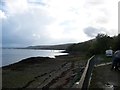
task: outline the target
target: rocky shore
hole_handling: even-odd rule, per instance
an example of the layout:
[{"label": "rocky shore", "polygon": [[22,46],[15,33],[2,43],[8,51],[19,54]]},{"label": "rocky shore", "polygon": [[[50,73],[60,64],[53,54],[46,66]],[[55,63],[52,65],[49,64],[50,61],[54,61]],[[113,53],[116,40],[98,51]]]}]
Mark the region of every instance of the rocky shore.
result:
[{"label": "rocky shore", "polygon": [[42,57],[31,57],[20,61],[20,62],[6,66],[2,68],[2,86],[3,90],[5,88],[72,88],[72,87],[75,83],[75,82],[79,81],[80,78],[85,66],[87,58],[83,55],[65,55],[63,56],[57,56],[56,58]]}]

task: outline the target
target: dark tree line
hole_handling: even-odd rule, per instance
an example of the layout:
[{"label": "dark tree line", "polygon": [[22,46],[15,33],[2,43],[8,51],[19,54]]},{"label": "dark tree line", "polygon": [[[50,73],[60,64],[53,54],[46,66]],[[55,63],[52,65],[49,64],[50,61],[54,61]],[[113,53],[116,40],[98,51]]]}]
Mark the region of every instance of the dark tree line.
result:
[{"label": "dark tree line", "polygon": [[79,52],[84,53],[84,52],[88,54],[89,55],[97,54],[101,54],[105,53],[106,50],[111,48],[112,50],[117,51],[115,50],[120,50],[120,34],[117,36],[111,37],[107,35],[103,34],[98,34],[95,39],[88,41],[82,43],[74,44],[67,48],[67,51],[70,52]]}]

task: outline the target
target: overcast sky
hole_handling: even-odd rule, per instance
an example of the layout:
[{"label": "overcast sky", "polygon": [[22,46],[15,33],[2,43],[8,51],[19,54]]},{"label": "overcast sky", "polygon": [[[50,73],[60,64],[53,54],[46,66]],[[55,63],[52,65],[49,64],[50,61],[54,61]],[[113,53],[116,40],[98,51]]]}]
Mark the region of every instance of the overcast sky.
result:
[{"label": "overcast sky", "polygon": [[0,25],[2,25],[2,45],[5,46],[19,46],[40,45],[44,45],[68,43],[81,42],[94,38],[98,33],[102,33],[110,35],[110,36],[117,35],[118,31],[118,0],[0,0]]}]

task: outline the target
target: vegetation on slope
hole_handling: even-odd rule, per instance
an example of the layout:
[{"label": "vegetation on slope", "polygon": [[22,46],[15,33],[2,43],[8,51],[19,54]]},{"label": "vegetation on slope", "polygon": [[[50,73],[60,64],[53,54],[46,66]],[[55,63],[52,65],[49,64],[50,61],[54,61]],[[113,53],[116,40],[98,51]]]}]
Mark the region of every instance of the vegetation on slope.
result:
[{"label": "vegetation on slope", "polygon": [[98,54],[102,54],[106,51],[105,50],[112,48],[111,49],[115,51],[116,50],[120,50],[120,34],[117,36],[111,37],[107,35],[103,34],[98,34],[95,39],[91,40],[81,43],[74,44],[68,47],[66,51],[71,52],[76,52],[87,53],[85,54],[92,56],[90,55]]}]

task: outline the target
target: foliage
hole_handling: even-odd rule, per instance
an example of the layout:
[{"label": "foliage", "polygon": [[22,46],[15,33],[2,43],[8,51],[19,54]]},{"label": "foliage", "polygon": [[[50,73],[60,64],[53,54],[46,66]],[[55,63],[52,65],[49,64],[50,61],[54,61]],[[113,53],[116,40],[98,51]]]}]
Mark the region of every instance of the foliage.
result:
[{"label": "foliage", "polygon": [[114,42],[113,46],[114,50],[120,50],[120,33],[118,36],[114,37],[113,44]]},{"label": "foliage", "polygon": [[98,34],[95,39],[87,41],[82,43],[74,44],[68,47],[67,50],[69,52],[83,52],[81,53],[86,52],[87,54],[87,55],[102,54],[104,54],[106,50],[112,48],[110,49],[117,50],[119,49],[120,51],[120,34],[117,36],[111,37],[107,35],[103,34]]},{"label": "foliage", "polygon": [[[96,41],[93,43],[92,47],[94,52],[92,53],[96,54],[100,54],[105,52],[105,50],[109,49],[111,46],[111,42],[112,38],[106,35],[102,34],[98,34],[96,37]],[[90,46],[90,48],[91,48],[91,47]]]}]

